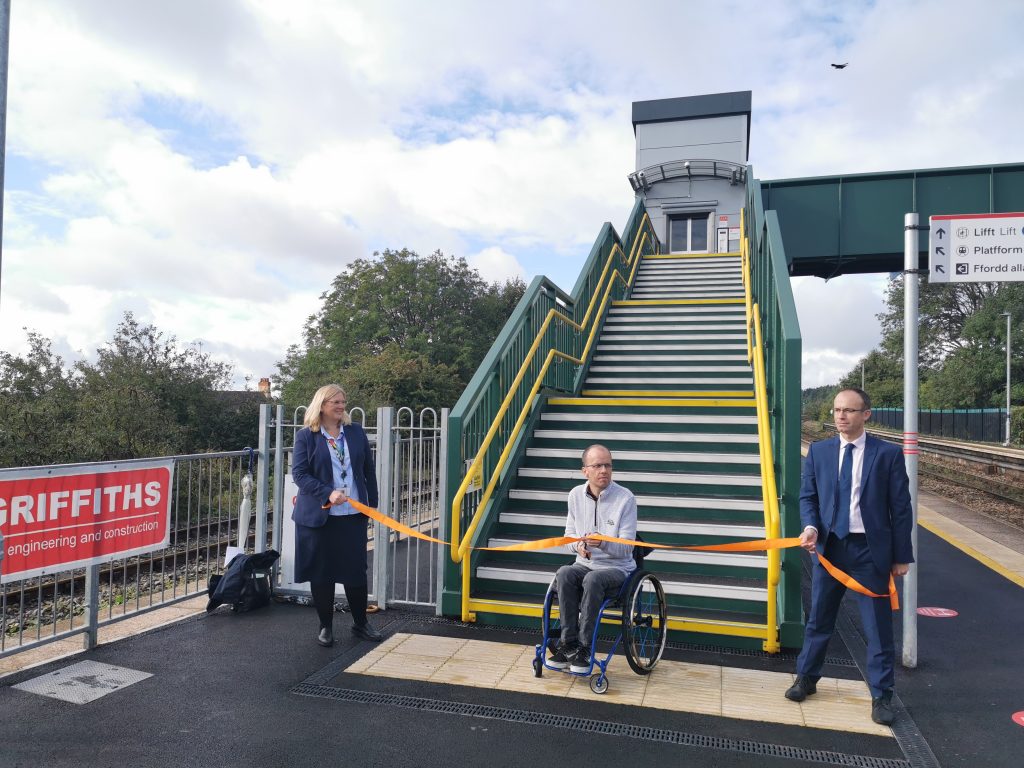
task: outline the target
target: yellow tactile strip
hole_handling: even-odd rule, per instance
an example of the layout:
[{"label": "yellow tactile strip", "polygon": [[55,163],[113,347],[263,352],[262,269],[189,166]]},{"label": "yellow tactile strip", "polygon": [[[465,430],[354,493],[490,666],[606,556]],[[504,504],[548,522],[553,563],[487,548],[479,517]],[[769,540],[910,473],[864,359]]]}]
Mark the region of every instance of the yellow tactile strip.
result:
[{"label": "yellow tactile strip", "polygon": [[782,695],[795,678],[790,674],[661,660],[650,676],[635,675],[622,655],[616,654],[608,669],[609,689],[605,694],[593,694],[586,678],[545,670],[543,678],[533,676],[534,646],[403,633],[397,633],[350,665],[344,672],[591,700],[615,704],[647,707],[892,737],[891,730],[870,720],[871,698],[864,682],[823,678],[818,684],[818,693],[801,703],[788,702]]}]

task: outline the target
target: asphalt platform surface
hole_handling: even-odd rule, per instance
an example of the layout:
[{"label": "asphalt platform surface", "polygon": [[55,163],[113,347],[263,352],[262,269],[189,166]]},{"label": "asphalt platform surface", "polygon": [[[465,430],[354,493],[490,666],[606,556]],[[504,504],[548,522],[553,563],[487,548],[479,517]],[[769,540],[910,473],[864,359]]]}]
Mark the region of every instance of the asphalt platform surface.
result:
[{"label": "asphalt platform surface", "polygon": [[[1024,590],[922,528],[919,533],[920,571],[919,604],[958,610],[958,618],[919,618],[919,667],[897,670],[899,717],[893,739],[841,732],[553,697],[344,673],[342,669],[375,646],[350,636],[348,614],[335,614],[337,645],[327,650],[314,643],[317,624],[313,608],[281,603],[251,614],[234,614],[225,608],[0,679],[0,767],[163,766],[542,766],[674,765],[786,767],[839,765],[887,768],[950,766],[1009,768],[1024,765],[1024,729],[1010,718],[1024,706]],[[67,703],[13,688],[15,684],[84,660],[93,660],[149,673],[153,676],[84,705]],[[385,634],[398,631],[530,644],[539,641],[537,632],[470,626],[412,611],[388,610],[370,618]],[[668,649],[666,659],[792,672],[795,656],[788,652],[776,657],[679,644]],[[847,603],[831,648],[827,676],[857,679],[864,664],[855,608]],[[779,707],[788,706],[779,690]]]}]

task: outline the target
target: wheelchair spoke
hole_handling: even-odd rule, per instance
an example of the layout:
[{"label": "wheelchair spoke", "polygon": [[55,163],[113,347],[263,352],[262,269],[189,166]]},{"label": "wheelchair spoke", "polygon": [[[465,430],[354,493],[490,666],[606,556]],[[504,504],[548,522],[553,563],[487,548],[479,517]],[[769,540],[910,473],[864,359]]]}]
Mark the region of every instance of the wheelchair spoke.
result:
[{"label": "wheelchair spoke", "polygon": [[647,573],[642,573],[635,577],[635,582],[623,610],[623,625],[624,647],[629,664],[638,674],[648,674],[660,658],[663,651],[667,634],[667,609],[662,586],[655,576]]}]

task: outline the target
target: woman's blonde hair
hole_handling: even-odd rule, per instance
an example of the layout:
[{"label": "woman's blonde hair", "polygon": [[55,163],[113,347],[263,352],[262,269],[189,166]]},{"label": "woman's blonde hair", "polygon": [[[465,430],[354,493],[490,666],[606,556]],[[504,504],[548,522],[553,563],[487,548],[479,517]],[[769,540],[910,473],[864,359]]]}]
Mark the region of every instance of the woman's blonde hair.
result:
[{"label": "woman's blonde hair", "polygon": [[[336,384],[329,384],[318,388],[304,414],[304,425],[314,432],[320,431],[321,412],[324,402],[329,401],[339,394],[347,399],[347,395],[342,387]],[[349,425],[353,422],[347,410],[342,420],[342,425]]]}]

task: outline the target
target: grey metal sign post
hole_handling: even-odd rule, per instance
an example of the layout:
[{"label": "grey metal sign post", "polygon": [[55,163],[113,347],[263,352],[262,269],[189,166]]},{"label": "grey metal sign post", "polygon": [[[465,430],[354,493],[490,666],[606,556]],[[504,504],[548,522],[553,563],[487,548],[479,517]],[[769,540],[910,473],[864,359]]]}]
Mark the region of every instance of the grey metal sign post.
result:
[{"label": "grey metal sign post", "polygon": [[909,570],[903,580],[903,640],[902,663],[906,668],[915,668],[917,664],[917,577],[920,558],[918,547],[918,364],[919,352],[918,322],[919,306],[918,260],[919,246],[919,213],[905,213],[904,270],[905,310],[904,330],[905,344],[903,449],[909,481],[913,520],[911,536],[914,555],[917,562],[910,564]]},{"label": "grey metal sign post", "polygon": [[1011,439],[1011,322],[1012,314],[1008,311],[1001,314],[1006,317],[1006,407],[1005,430],[1005,440],[1003,445],[1009,447]]}]

